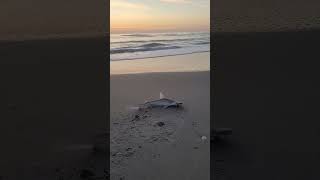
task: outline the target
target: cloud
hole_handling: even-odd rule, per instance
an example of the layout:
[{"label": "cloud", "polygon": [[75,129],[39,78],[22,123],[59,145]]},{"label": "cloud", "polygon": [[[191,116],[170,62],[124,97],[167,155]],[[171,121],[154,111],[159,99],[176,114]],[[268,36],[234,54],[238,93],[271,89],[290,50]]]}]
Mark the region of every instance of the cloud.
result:
[{"label": "cloud", "polygon": [[149,9],[149,7],[143,4],[138,3],[134,3],[123,0],[111,0],[110,2],[110,6],[111,8],[115,8],[120,9],[118,8],[125,9],[130,9],[145,10]]}]

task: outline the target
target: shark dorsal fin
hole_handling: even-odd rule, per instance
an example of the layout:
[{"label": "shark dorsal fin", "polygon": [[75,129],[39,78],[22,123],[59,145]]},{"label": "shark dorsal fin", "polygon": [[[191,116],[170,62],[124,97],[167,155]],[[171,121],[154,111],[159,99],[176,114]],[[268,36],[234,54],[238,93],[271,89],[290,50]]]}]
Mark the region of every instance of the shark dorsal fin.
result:
[{"label": "shark dorsal fin", "polygon": [[160,93],[160,99],[166,98],[165,97],[161,91]]}]

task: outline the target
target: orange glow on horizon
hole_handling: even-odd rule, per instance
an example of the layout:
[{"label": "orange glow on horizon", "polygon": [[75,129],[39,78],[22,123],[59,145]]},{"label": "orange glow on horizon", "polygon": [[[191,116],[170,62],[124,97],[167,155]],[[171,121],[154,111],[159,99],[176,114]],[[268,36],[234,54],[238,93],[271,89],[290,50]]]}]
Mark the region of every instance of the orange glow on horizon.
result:
[{"label": "orange glow on horizon", "polygon": [[[111,0],[111,25],[110,29],[111,33],[136,32],[144,32],[167,31],[209,31],[210,25],[210,7],[203,7],[198,6],[200,1],[204,2],[209,3],[209,0],[196,0],[193,4],[189,3],[187,4],[167,3],[170,1],[166,1],[156,0],[155,1],[141,0],[137,1],[133,0]],[[185,2],[183,1],[175,1],[178,2]]]}]

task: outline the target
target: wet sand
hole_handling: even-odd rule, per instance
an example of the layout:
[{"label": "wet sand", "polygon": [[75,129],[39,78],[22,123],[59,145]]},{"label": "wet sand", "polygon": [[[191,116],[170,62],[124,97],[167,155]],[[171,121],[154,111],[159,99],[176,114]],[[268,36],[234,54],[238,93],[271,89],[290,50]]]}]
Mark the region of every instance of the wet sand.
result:
[{"label": "wet sand", "polygon": [[[210,140],[209,142],[210,130],[210,73],[206,70],[205,72],[155,73],[132,74],[126,75],[112,75],[110,83],[111,110],[110,129],[110,137],[111,179],[119,179],[121,178],[134,180],[148,179],[161,180],[166,179],[170,180],[177,179],[200,179],[204,180],[210,178]],[[149,109],[145,111],[138,111],[131,108],[146,101],[159,98],[159,91],[169,98],[183,102],[183,108],[175,109]],[[201,136],[206,136],[207,140],[201,140]]]},{"label": "wet sand", "polygon": [[189,72],[206,71],[210,71],[210,52],[201,52],[199,53],[194,53],[181,55],[177,55],[158,57],[140,59],[126,60],[110,61],[110,74],[131,74],[142,73],[165,72]]}]

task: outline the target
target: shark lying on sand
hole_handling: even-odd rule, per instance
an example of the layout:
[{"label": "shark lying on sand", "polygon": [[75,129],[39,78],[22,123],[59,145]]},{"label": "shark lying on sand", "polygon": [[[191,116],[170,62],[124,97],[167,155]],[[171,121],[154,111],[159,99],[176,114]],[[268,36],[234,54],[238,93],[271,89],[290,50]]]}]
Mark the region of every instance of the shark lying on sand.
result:
[{"label": "shark lying on sand", "polygon": [[160,107],[165,108],[174,107],[178,107],[183,104],[181,103],[171,99],[165,98],[163,94],[160,91],[160,99],[151,101],[148,101],[146,102],[141,106],[149,108]]},{"label": "shark lying on sand", "polygon": [[165,108],[175,107],[177,108],[181,106],[182,104],[181,102],[177,102],[177,101],[171,99],[165,98],[163,94],[160,91],[160,98],[156,100],[148,101],[147,100],[144,104],[140,104],[138,107],[134,107],[132,108],[140,110],[139,109],[156,108],[162,108],[167,109]]}]

